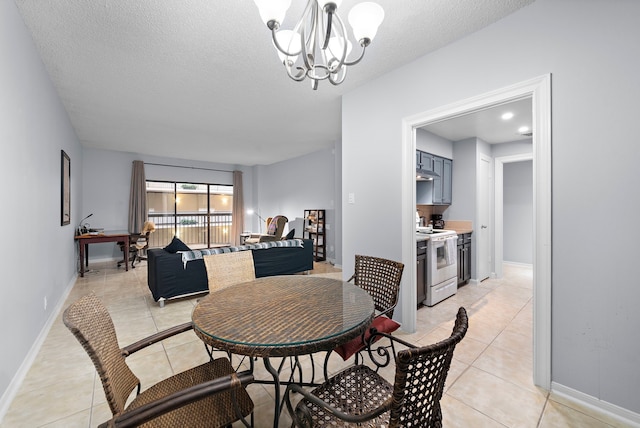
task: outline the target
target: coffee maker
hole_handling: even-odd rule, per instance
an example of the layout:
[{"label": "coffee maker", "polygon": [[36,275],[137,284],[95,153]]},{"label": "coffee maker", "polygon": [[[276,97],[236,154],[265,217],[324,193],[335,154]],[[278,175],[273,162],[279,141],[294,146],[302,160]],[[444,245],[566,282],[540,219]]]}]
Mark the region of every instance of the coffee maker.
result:
[{"label": "coffee maker", "polygon": [[433,229],[444,229],[445,225],[445,223],[443,219],[442,218],[442,214],[432,214],[430,217],[433,227]]}]

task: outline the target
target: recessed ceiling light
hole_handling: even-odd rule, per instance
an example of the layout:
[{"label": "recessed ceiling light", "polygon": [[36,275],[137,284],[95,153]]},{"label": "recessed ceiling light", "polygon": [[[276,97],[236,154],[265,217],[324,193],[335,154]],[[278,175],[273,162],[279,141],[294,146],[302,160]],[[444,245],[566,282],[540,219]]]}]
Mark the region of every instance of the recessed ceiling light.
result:
[{"label": "recessed ceiling light", "polygon": [[518,128],[518,132],[522,134],[525,133],[527,133],[529,131],[529,127],[525,126],[521,126],[523,127]]},{"label": "recessed ceiling light", "polygon": [[511,112],[506,112],[500,117],[504,120],[509,120],[513,118],[514,116],[515,115]]}]

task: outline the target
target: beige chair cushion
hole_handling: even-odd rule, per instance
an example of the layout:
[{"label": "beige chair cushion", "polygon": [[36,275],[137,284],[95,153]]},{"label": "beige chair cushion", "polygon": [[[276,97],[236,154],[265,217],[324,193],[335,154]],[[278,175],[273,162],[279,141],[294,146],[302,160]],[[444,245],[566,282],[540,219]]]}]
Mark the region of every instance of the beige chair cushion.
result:
[{"label": "beige chair cushion", "polygon": [[212,291],[218,290],[238,283],[250,281],[255,279],[255,273],[252,252],[248,250],[243,251],[209,255],[204,255],[203,257],[207,273],[209,290]]}]

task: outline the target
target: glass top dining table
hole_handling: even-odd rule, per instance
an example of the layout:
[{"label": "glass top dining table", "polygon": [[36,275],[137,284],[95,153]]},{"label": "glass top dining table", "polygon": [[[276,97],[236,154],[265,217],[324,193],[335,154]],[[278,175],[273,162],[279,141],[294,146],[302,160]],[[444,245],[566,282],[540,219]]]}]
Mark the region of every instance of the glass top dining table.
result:
[{"label": "glass top dining table", "polygon": [[234,354],[265,358],[295,356],[330,350],[363,333],[374,317],[374,302],[367,292],[349,282],[328,278],[304,275],[286,275],[265,277],[231,286],[211,293],[198,302],[192,314],[195,333],[208,345]]},{"label": "glass top dining table", "polygon": [[260,383],[270,383],[274,385],[274,427],[278,427],[282,408],[279,373],[270,363],[271,357],[294,357],[324,351],[329,351],[362,334],[372,321],[375,312],[373,300],[367,292],[349,282],[328,278],[304,275],[286,275],[265,277],[238,284],[212,292],[198,302],[192,313],[194,332],[205,344],[232,354],[263,358],[265,368],[273,376],[273,381],[255,380]]}]

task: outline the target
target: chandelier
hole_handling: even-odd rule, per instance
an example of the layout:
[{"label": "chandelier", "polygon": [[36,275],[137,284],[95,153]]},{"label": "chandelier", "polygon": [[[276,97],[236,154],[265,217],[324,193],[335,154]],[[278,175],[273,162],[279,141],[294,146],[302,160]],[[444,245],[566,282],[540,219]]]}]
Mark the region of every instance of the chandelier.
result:
[{"label": "chandelier", "polygon": [[272,33],[272,41],[289,77],[296,81],[302,81],[306,78],[310,79],[313,90],[317,89],[319,81],[327,80],[334,85],[339,85],[344,81],[348,67],[357,64],[362,60],[366,48],[372,41],[384,17],[384,10],[377,3],[365,2],[355,5],[348,14],[348,20],[353,32],[353,38],[361,47],[360,53],[353,59],[349,57],[352,49],[352,44],[348,36],[345,25],[337,12],[339,6],[342,0],[309,0],[300,19],[292,30],[281,30],[280,27],[292,0],[254,0],[259,10],[260,16]]}]

